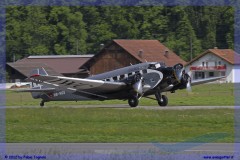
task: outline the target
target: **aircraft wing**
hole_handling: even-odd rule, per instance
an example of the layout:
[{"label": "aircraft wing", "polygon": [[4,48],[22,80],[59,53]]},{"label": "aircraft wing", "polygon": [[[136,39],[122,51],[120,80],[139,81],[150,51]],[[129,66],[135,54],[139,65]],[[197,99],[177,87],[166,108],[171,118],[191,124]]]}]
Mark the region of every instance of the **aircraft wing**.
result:
[{"label": "aircraft wing", "polygon": [[64,77],[58,76],[42,75],[34,74],[36,75],[32,75],[28,80],[29,81],[40,84],[46,84],[51,86],[54,88],[62,89],[66,89],[74,91],[82,91],[84,90],[88,92],[95,93],[107,93],[117,91],[121,89],[126,87],[126,84],[122,82],[108,82],[100,80],[85,79],[77,78]]},{"label": "aircraft wing", "polygon": [[57,90],[54,88],[41,88],[43,89],[35,88],[30,88],[28,89],[12,89],[13,91],[20,92],[49,92]]},{"label": "aircraft wing", "polygon": [[226,78],[226,76],[222,76],[220,77],[206,78],[205,79],[195,80],[191,82],[191,84],[192,86],[202,84],[211,82],[224,78]]}]

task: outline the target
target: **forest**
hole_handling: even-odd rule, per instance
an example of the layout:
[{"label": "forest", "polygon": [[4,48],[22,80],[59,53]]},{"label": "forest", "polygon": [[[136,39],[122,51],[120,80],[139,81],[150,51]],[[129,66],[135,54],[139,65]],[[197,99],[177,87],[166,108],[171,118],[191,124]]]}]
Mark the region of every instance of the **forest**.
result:
[{"label": "forest", "polygon": [[48,6],[44,7],[36,6],[9,6],[6,10],[6,53],[7,62],[12,62],[30,55],[52,55],[97,54],[103,46],[115,39],[154,39],[158,40],[172,50],[182,58],[187,61],[208,49],[216,47],[222,49],[229,48],[233,49],[234,39],[234,8],[227,6],[159,6],[74,6],[70,7]]}]

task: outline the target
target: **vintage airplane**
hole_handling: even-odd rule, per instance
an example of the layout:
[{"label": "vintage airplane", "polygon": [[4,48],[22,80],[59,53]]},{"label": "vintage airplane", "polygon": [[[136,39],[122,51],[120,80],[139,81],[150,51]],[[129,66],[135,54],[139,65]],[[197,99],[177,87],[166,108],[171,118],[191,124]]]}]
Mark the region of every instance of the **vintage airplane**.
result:
[{"label": "vintage airplane", "polygon": [[70,101],[93,100],[101,100],[101,101],[113,99],[128,100],[128,104],[132,107],[136,107],[138,104],[141,97],[147,97],[153,99],[150,95],[155,95],[157,101],[160,106],[166,106],[168,103],[168,98],[161,93],[169,91],[173,93],[179,89],[190,89],[192,84],[193,85],[214,81],[224,77],[218,77],[195,81],[191,81],[190,76],[186,73],[182,64],[177,64],[172,67],[165,66],[164,63],[158,62],[146,62],[122,68],[108,72],[92,76],[85,79],[48,75],[44,68],[34,69],[27,81],[31,82],[32,87],[28,89],[24,89],[18,90],[24,92],[31,92],[33,97],[42,99],[40,106],[44,106],[44,102],[55,101]]}]

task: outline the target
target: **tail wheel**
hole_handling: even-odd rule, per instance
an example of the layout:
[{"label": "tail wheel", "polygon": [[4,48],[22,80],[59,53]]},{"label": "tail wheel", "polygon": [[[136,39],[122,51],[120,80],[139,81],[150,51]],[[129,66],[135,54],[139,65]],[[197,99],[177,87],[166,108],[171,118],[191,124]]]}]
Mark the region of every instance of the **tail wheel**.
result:
[{"label": "tail wheel", "polygon": [[131,107],[135,107],[138,106],[139,101],[137,97],[132,97],[128,99],[128,103]]},{"label": "tail wheel", "polygon": [[44,105],[44,101],[41,101],[40,104],[41,107],[45,106]]},{"label": "tail wheel", "polygon": [[162,100],[158,101],[158,104],[161,106],[167,106],[168,102],[168,100],[167,96],[163,95],[162,94],[161,99]]}]

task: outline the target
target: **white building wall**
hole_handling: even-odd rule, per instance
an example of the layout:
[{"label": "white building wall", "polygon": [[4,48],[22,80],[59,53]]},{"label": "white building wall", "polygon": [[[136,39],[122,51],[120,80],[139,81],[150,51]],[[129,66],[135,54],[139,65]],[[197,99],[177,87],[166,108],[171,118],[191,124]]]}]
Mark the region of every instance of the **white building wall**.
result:
[{"label": "white building wall", "polygon": [[234,83],[240,83],[240,65],[234,65],[233,74]]},{"label": "white building wall", "polygon": [[[207,66],[206,62],[208,63],[208,67],[214,67],[215,65],[220,66],[226,65],[226,74],[225,72],[226,79],[223,81],[228,82],[234,82],[234,78],[233,77],[234,73],[235,73],[233,69],[233,65],[232,65],[223,59],[211,53],[209,53],[204,56],[198,59],[191,64],[185,66],[186,70],[193,79],[194,75],[193,75],[195,71],[190,71],[190,67],[193,66],[199,67],[205,67]],[[217,72],[218,74],[219,70],[216,70],[214,74],[215,74],[214,76],[222,76],[220,75],[216,75]],[[203,72],[209,72],[211,71],[207,71],[203,70]],[[206,78],[209,76],[207,75],[204,77]],[[204,66],[203,66],[203,62],[204,62]],[[240,67],[239,68],[240,70]]]}]

